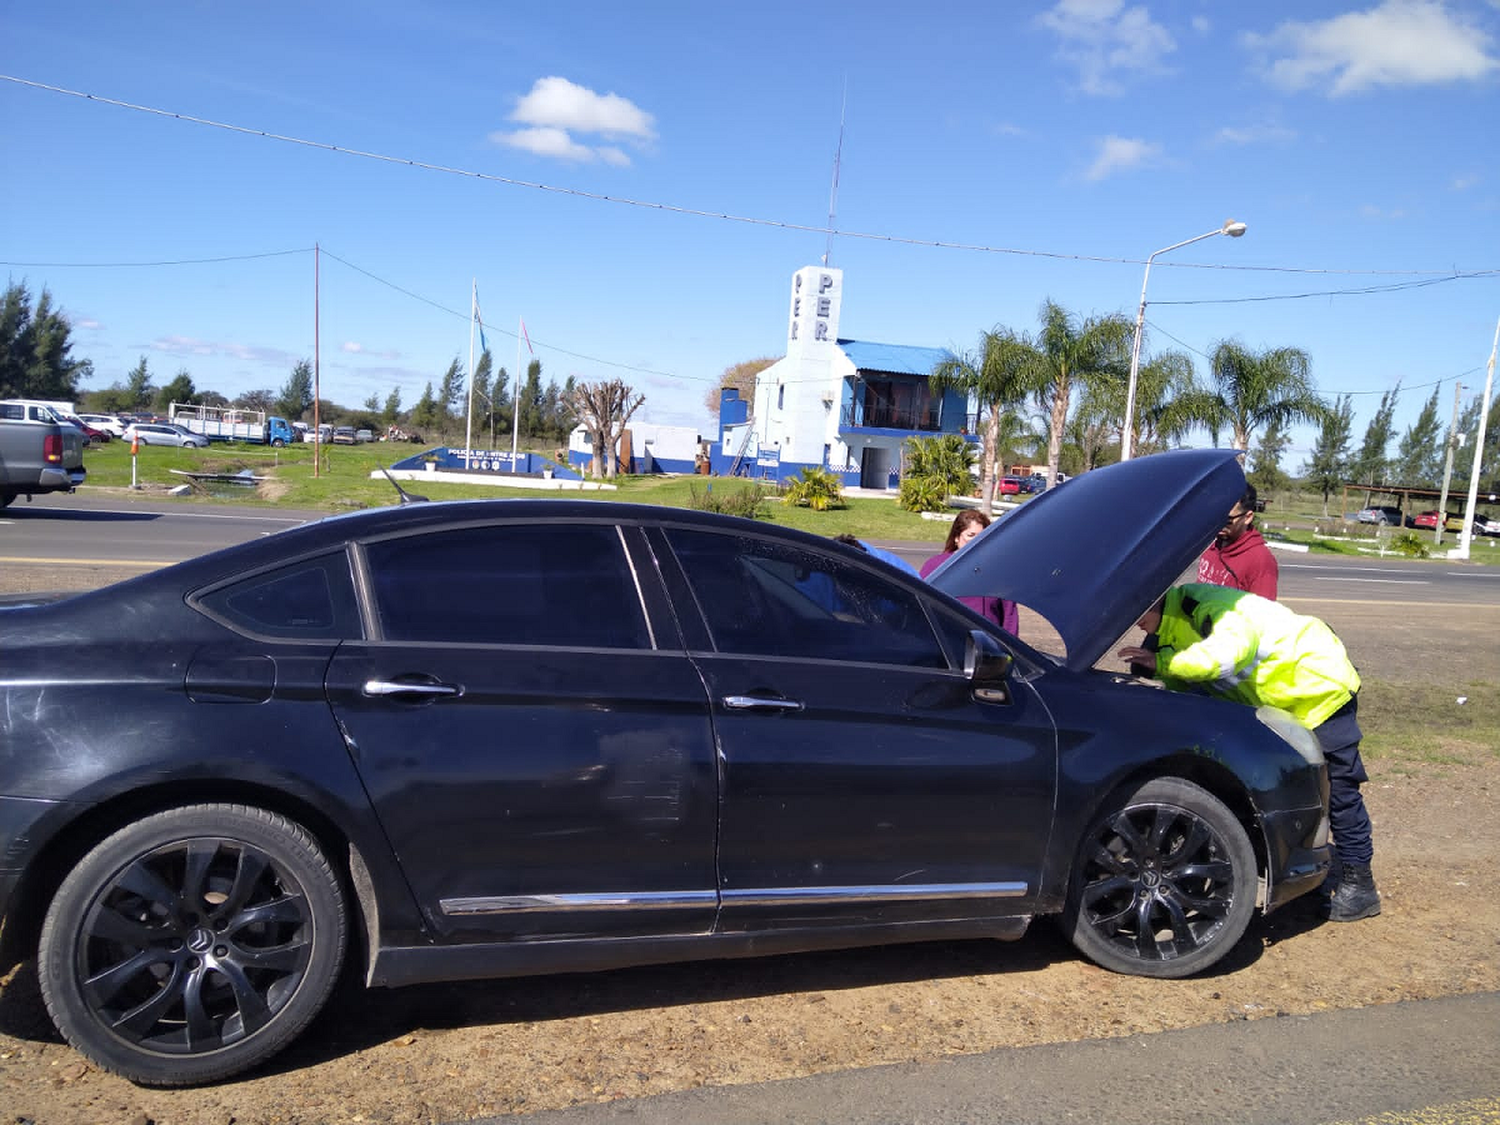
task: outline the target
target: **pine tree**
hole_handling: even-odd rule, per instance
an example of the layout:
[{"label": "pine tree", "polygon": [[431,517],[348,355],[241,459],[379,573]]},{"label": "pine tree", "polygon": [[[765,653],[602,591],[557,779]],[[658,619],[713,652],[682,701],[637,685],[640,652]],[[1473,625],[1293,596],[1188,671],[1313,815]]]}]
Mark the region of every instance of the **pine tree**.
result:
[{"label": "pine tree", "polygon": [[1397,456],[1394,463],[1394,476],[1398,483],[1408,486],[1436,487],[1442,472],[1444,449],[1440,441],[1441,425],[1438,415],[1438,388],[1435,387],[1430,398],[1424,405],[1416,421],[1409,427],[1399,443]]},{"label": "pine tree", "polygon": [[1321,490],[1324,516],[1328,515],[1328,500],[1333,491],[1341,486],[1349,472],[1349,445],[1352,429],[1352,408],[1350,396],[1346,395],[1333,407],[1325,410],[1318,439],[1310,459],[1304,467],[1305,480]]},{"label": "pine tree", "polygon": [[[1398,384],[1395,388],[1384,393],[1379,406],[1367,428],[1361,448],[1354,458],[1350,468],[1353,479],[1368,486],[1387,483],[1391,463],[1388,456],[1388,447],[1393,435],[1392,417],[1400,389]],[[1369,499],[1367,492],[1366,503]]]},{"label": "pine tree", "polygon": [[279,394],[276,403],[276,413],[289,421],[299,421],[312,406],[314,400],[313,373],[310,361],[303,359],[296,364]]}]

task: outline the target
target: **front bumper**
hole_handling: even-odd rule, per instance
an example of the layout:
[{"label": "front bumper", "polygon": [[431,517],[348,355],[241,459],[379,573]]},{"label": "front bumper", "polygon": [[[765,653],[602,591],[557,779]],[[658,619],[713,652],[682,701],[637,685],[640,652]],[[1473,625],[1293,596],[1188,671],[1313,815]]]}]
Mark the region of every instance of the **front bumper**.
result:
[{"label": "front bumper", "polygon": [[1265,814],[1262,821],[1267,847],[1266,891],[1263,910],[1267,913],[1320,886],[1331,868],[1333,848],[1330,841],[1329,820],[1325,807],[1316,806]]}]

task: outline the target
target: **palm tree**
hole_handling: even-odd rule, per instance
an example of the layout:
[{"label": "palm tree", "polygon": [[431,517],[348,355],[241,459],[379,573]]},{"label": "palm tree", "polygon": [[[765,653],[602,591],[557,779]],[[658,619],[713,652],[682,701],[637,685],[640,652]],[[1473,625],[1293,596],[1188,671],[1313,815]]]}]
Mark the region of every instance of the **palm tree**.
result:
[{"label": "palm tree", "polygon": [[1162,451],[1186,436],[1196,423],[1184,404],[1191,404],[1193,393],[1198,390],[1192,359],[1185,353],[1168,351],[1155,356],[1138,371],[1135,423],[1132,448],[1139,455]]},{"label": "palm tree", "polygon": [[1194,391],[1178,402],[1179,417],[1209,428],[1215,435],[1222,426],[1232,430],[1232,448],[1245,452],[1258,430],[1274,422],[1286,426],[1299,422],[1322,424],[1326,407],[1314,392],[1307,353],[1292,347],[1273,348],[1257,353],[1232,340],[1219,343],[1211,355],[1209,388]]},{"label": "palm tree", "polygon": [[1050,486],[1056,479],[1073,391],[1078,384],[1087,387],[1101,382],[1124,381],[1128,370],[1134,323],[1120,314],[1089,318],[1080,324],[1063,308],[1048,298],[1040,309],[1041,330],[1033,350],[1030,381],[1039,406],[1046,412],[1048,421],[1048,478]]},{"label": "palm tree", "polygon": [[1012,331],[998,326],[982,334],[977,354],[968,356],[950,356],[939,363],[930,376],[930,386],[939,391],[952,387],[975,397],[986,418],[981,469],[981,492],[986,512],[991,512],[995,482],[994,468],[1003,420],[1009,410],[1021,402],[1032,389],[1031,378],[1034,350],[1029,341]]}]

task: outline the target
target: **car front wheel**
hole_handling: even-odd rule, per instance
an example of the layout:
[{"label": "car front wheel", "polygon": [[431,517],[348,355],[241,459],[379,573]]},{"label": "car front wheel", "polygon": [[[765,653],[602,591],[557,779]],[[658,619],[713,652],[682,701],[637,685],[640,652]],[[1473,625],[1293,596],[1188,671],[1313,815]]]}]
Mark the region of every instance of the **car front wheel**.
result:
[{"label": "car front wheel", "polygon": [[1067,933],[1080,952],[1103,967],[1123,973],[1162,978],[1181,978],[1208,968],[1228,953],[1244,934],[1253,912],[1258,884],[1254,851],[1245,828],[1225,805],[1206,790],[1181,778],[1157,778],[1113,795],[1081,841],[1063,920]]},{"label": "car front wheel", "polygon": [[337,978],[346,945],[346,911],[340,881],[315,841],[303,829],[278,814],[240,805],[206,804],[168,810],[132,823],[97,844],[63,881],[48,910],[41,933],[38,970],[46,1006],[61,1032],[76,1049],[109,1070],[146,1085],[186,1085],[222,1079],[258,1064],[288,1044],[320,1010]]}]

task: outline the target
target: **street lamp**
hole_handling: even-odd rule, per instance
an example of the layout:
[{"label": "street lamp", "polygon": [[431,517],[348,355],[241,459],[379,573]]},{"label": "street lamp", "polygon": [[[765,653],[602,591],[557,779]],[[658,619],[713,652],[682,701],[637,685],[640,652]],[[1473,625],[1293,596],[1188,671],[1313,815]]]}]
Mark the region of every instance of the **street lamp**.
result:
[{"label": "street lamp", "polygon": [[1143,326],[1146,304],[1146,290],[1152,263],[1157,256],[1209,237],[1224,235],[1234,238],[1242,236],[1247,229],[1246,224],[1232,220],[1225,221],[1222,227],[1171,245],[1152,253],[1147,260],[1143,281],[1133,342],[1123,429],[1121,441],[1121,461],[1128,461],[1132,456],[1135,404]]}]

